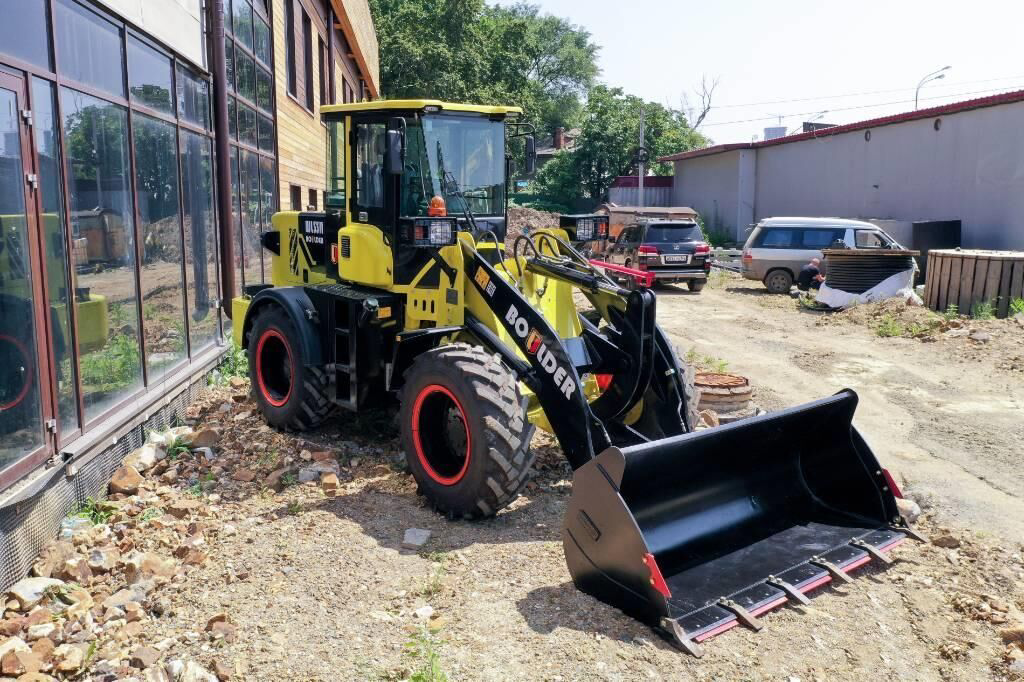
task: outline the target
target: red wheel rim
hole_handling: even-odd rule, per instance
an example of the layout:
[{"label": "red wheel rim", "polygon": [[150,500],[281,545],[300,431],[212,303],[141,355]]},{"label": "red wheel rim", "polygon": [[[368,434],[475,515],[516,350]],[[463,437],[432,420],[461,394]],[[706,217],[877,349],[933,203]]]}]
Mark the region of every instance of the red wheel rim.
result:
[{"label": "red wheel rim", "polygon": [[[285,337],[278,330],[270,328],[264,331],[258,342],[255,356],[257,381],[261,394],[268,403],[275,407],[282,407],[287,403],[293,389],[293,383],[292,378],[296,375],[293,354]],[[265,362],[264,353],[268,342],[272,345],[280,345],[284,351],[288,373],[287,377],[284,376],[283,367],[275,368],[276,372],[267,372],[269,368],[264,366],[270,361]],[[283,391],[280,385],[283,381],[287,381],[287,386]],[[279,384],[276,388],[271,384]]]},{"label": "red wheel rim", "polygon": [[[417,396],[412,408],[412,437],[418,461],[429,476],[438,483],[449,486],[457,483],[464,478],[471,460],[472,442],[468,421],[462,404],[449,389],[440,385],[432,384],[423,388]],[[436,444],[432,439],[425,444],[420,425],[425,406],[429,408],[432,417],[446,399],[455,407],[463,426],[465,438],[465,445],[460,467],[453,466],[453,461],[455,457],[442,458],[442,462],[432,462],[438,453],[434,452]],[[444,429],[443,424],[435,427],[436,436]],[[448,453],[456,457],[458,453]],[[435,466],[441,464],[447,465],[443,467]],[[435,403],[440,397],[441,403]],[[428,405],[428,401],[435,404]],[[445,469],[439,472],[439,468]]]},{"label": "red wheel rim", "polygon": [[19,392],[9,403],[0,404],[0,409],[9,409],[14,407],[21,403],[27,395],[32,384],[33,368],[30,356],[27,349],[18,339],[4,334],[0,334],[0,342],[7,342],[14,346],[18,353],[24,360],[23,365],[26,369],[23,383]]}]

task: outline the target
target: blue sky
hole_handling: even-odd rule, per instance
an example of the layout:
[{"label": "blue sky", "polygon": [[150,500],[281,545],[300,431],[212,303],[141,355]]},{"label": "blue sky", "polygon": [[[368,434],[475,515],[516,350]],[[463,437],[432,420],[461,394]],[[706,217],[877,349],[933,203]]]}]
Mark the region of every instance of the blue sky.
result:
[{"label": "blue sky", "polygon": [[703,74],[720,79],[714,100],[715,106],[701,131],[719,143],[749,141],[780,121],[791,129],[825,110],[821,122],[845,123],[912,110],[915,86],[923,76],[949,64],[944,78],[925,85],[921,91],[921,108],[1024,88],[1024,43],[1019,36],[1024,25],[1024,1],[868,0],[853,2],[818,0],[760,2],[753,0],[660,1],[650,0],[530,0],[547,12],[564,17],[588,29],[601,47],[602,81],[631,93],[679,108],[683,93],[693,93]]}]

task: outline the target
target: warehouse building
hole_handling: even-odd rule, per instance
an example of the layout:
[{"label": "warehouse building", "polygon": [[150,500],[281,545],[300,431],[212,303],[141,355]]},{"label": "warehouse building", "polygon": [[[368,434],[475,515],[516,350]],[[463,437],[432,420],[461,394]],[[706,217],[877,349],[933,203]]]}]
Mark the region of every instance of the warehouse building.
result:
[{"label": "warehouse building", "polygon": [[298,187],[313,206],[324,190],[323,128],[315,111],[322,104],[377,96],[377,43],[367,0],[20,0],[5,3],[0,29],[0,589],[22,576],[41,545],[53,536],[61,519],[83,500],[100,492],[123,456],[140,444],[145,430],[174,424],[223,356],[229,324],[224,305],[242,285],[265,279],[259,240],[284,192]]},{"label": "warehouse building", "polygon": [[1024,117],[1024,90],[753,143],[724,144],[665,157],[659,160],[674,163],[673,204],[695,207],[709,228],[742,242],[750,225],[767,216],[832,216],[905,222],[960,221],[962,245],[969,248],[1024,249],[1024,137],[1019,130]]}]

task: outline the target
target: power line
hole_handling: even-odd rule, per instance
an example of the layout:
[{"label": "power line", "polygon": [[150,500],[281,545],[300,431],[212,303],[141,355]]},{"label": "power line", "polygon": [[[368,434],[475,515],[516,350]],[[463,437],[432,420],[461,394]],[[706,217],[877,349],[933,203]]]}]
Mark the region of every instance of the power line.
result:
[{"label": "power line", "polygon": [[[713,105],[715,109],[734,108],[816,101],[861,96],[912,91],[914,87],[893,89],[812,97],[734,104]],[[1023,79],[1024,75],[1012,76],[971,81],[955,82],[934,85],[933,88],[945,88],[999,81]]]},{"label": "power line", "polygon": [[[821,113],[819,109],[811,111],[780,115],[771,115],[755,118],[721,122],[703,123],[701,127],[707,127],[754,122],[783,118],[790,118]],[[920,98],[921,101],[952,98],[1014,90],[1016,87],[1005,87],[969,92],[948,94],[924,98]],[[846,107],[829,110],[830,113],[904,104],[913,103],[914,99],[910,99]]]}]

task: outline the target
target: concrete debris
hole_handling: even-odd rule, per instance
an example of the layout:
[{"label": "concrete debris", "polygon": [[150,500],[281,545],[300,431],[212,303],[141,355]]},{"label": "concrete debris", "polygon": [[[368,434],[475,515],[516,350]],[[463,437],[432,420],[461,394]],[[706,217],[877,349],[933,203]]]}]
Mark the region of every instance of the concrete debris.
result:
[{"label": "concrete debris", "polygon": [[213,448],[218,446],[221,440],[221,433],[219,429],[208,426],[200,429],[189,436],[185,439],[185,443],[193,450],[204,448]]},{"label": "concrete debris", "polygon": [[300,468],[298,474],[298,481],[301,483],[316,482],[325,474],[331,474],[340,475],[340,465],[335,461],[322,461],[318,462],[313,462]]},{"label": "concrete debris", "polygon": [[431,618],[434,614],[434,610],[430,605],[425,605],[415,610],[414,613],[415,617],[422,620],[426,620]]},{"label": "concrete debris", "polygon": [[401,544],[402,548],[415,550],[424,546],[429,540],[431,536],[431,531],[425,529],[411,528],[406,530]]},{"label": "concrete debris", "polygon": [[112,494],[134,495],[138,490],[144,480],[138,470],[128,464],[118,469],[113,475],[109,484],[109,489]]},{"label": "concrete debris", "polygon": [[14,584],[8,591],[9,595],[18,602],[19,609],[26,612],[38,604],[44,597],[48,589],[64,587],[65,583],[59,579],[35,577],[23,579]]},{"label": "concrete debris", "polygon": [[897,498],[896,501],[900,514],[907,522],[912,524],[920,518],[922,511],[919,505],[914,501],[908,498]]}]

